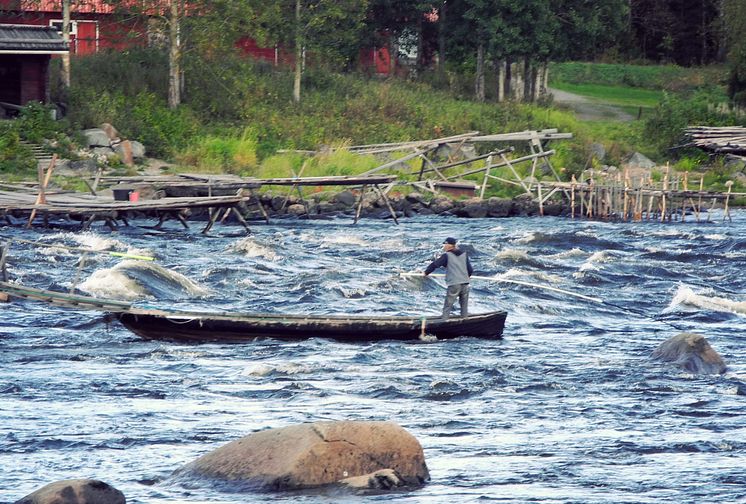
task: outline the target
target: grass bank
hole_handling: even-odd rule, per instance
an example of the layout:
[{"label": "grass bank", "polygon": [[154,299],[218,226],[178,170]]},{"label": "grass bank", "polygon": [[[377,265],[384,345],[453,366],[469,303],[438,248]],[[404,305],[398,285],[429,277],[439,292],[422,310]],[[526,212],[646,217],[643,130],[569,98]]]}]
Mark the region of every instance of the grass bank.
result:
[{"label": "grass bank", "polygon": [[576,62],[565,62],[550,64],[550,79],[553,85],[560,83],[586,85],[593,84],[597,85],[638,88],[678,93],[689,92],[711,85],[726,85],[728,77],[728,68],[724,65],[713,65],[702,67],[682,67],[675,65],[650,65],[616,64]]}]

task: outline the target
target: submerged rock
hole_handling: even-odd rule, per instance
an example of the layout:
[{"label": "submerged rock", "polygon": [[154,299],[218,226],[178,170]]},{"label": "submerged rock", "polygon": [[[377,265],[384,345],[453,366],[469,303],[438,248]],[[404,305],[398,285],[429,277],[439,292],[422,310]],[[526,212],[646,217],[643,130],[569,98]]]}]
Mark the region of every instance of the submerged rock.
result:
[{"label": "submerged rock", "polygon": [[233,483],[238,488],[248,488],[260,490],[288,490],[310,488],[333,484],[359,489],[364,488],[384,489],[404,486],[417,488],[430,479],[422,449],[418,441],[401,427],[391,422],[370,422],[344,421],[340,422],[320,422],[260,431],[230,443],[203,456],[177,471],[176,476],[180,479],[195,477],[211,479],[218,483]]},{"label": "submerged rock", "polygon": [[726,370],[726,365],[722,358],[710,345],[705,336],[689,333],[682,333],[665,341],[653,352],[652,358],[673,363],[693,374],[723,374]]},{"label": "submerged rock", "polygon": [[52,483],[41,488],[17,501],[15,504],[126,504],[126,499],[122,492],[102,481],[89,479],[78,479],[76,480],[65,480]]}]

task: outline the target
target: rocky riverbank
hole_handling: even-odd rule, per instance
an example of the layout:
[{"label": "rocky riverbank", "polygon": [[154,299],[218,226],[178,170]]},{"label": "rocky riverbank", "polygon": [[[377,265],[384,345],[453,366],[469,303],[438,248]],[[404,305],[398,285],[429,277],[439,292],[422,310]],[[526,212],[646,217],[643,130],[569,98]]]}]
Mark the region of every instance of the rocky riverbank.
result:
[{"label": "rocky riverbank", "polygon": [[[537,202],[527,195],[521,195],[511,199],[494,197],[482,199],[476,197],[465,199],[455,199],[445,196],[439,196],[429,199],[417,192],[406,194],[392,194],[388,196],[392,208],[398,217],[410,217],[418,215],[453,215],[458,217],[473,218],[527,216],[539,215],[542,210]],[[320,193],[303,200],[299,197],[274,194],[270,192],[264,193],[259,196],[261,203],[271,217],[286,216],[317,218],[356,213],[358,197],[353,191],[346,190],[335,194]],[[392,217],[385,201],[378,196],[366,196],[362,202],[361,217],[386,219]],[[570,211],[565,204],[553,202],[543,205],[543,214],[553,216],[562,215]],[[256,207],[256,199],[252,203],[244,206],[244,213],[250,214]]]}]

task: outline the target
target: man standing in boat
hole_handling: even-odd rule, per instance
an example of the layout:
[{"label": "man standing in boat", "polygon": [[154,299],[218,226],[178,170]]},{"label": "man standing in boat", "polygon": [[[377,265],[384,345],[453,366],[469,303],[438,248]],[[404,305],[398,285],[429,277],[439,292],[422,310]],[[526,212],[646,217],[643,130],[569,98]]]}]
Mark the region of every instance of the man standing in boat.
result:
[{"label": "man standing in boat", "polygon": [[473,273],[473,269],[467,254],[456,246],[457,242],[456,238],[448,237],[443,243],[444,252],[439,258],[434,261],[425,269],[424,274],[426,276],[433,272],[436,268],[442,267],[446,267],[446,275],[447,293],[443,308],[442,315],[444,319],[449,317],[454,302],[458,297],[460,308],[461,317],[466,317],[468,314],[468,299],[470,287],[470,277]]}]

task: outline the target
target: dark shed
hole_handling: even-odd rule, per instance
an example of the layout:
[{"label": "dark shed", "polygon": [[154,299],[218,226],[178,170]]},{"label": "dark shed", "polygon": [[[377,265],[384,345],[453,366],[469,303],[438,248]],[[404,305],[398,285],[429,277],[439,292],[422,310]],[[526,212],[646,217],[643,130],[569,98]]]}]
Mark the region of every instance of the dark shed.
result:
[{"label": "dark shed", "polygon": [[0,107],[9,108],[24,105],[31,101],[48,102],[48,69],[51,55],[68,53],[67,45],[54,27],[14,24],[0,24]]}]

